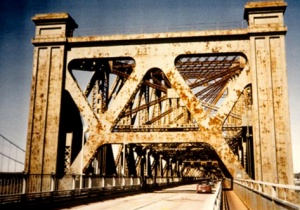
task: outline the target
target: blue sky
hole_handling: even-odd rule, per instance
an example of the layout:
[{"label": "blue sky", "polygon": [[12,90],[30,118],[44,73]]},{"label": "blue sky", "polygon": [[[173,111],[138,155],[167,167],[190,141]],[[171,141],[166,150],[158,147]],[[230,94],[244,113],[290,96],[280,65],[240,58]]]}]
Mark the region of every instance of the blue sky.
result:
[{"label": "blue sky", "polygon": [[[92,35],[104,33],[130,33],[153,32],[188,29],[192,27],[197,27],[202,29],[214,27],[230,23],[233,27],[239,27],[243,21],[244,6],[247,0],[151,0],[72,0],[46,0],[42,1],[26,0],[0,0],[0,17],[2,22],[0,26],[0,104],[0,133],[22,148],[25,148],[27,131],[27,124],[28,118],[33,55],[33,46],[30,39],[34,37],[35,27],[31,19],[35,14],[45,13],[68,12],[75,20],[79,26],[74,35]],[[300,72],[299,68],[300,64],[299,54],[300,50],[300,42],[299,37],[300,0],[287,0],[288,5],[285,15],[285,23],[289,29],[286,38],[286,51],[289,87],[289,95],[291,122],[291,129],[294,163],[294,172],[300,172],[300,157],[297,153],[300,149]]]}]

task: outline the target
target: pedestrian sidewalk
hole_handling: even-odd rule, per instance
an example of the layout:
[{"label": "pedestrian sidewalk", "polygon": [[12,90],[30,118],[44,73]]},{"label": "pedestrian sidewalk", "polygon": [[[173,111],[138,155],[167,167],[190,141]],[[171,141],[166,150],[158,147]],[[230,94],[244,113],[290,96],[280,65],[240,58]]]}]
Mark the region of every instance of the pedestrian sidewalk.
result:
[{"label": "pedestrian sidewalk", "polygon": [[245,206],[245,205],[236,194],[232,191],[223,191],[227,194],[226,195],[228,201],[229,209],[232,210],[248,210],[250,209]]}]

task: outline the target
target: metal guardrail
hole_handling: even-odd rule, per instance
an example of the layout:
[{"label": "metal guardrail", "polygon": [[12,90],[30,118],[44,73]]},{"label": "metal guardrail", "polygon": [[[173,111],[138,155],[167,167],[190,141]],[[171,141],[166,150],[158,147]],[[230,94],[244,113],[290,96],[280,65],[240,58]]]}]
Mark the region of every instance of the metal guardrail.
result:
[{"label": "metal guardrail", "polygon": [[213,210],[222,210],[222,204],[223,200],[222,193],[222,185],[223,185],[221,181],[219,184],[218,182],[218,185],[216,189],[216,198],[214,203],[214,207]]},{"label": "metal guardrail", "polygon": [[[167,177],[147,178],[144,182],[138,177],[99,176],[91,175],[83,175],[71,174],[60,176],[53,174],[41,175],[14,173],[4,174],[0,173],[0,204],[21,204],[33,202],[50,202],[62,200],[71,200],[75,198],[82,198],[100,196],[110,196],[122,193],[128,193],[140,191],[142,189],[152,189],[155,187],[168,187],[178,185],[184,183],[190,183],[197,180],[194,178],[186,179],[178,177]],[[267,209],[276,209],[279,205],[281,209],[291,209],[300,210],[300,186],[275,184],[251,180],[234,180],[233,190],[250,209],[262,209],[262,206],[267,206]],[[214,210],[222,209],[227,205],[224,202],[223,186],[231,185],[228,180],[223,180],[223,183],[218,186],[216,192],[216,197],[214,203]]]},{"label": "metal guardrail", "polygon": [[[238,180],[234,180],[234,191],[243,201],[250,209],[278,209],[280,206],[280,209],[287,209],[292,210],[290,209],[300,210],[300,186],[276,184],[265,182],[250,180],[246,180],[240,179]],[[269,208],[261,208],[266,206]]]},{"label": "metal guardrail", "polygon": [[112,196],[127,193],[133,193],[138,191],[175,186],[185,183],[192,183],[197,180],[194,178],[166,177],[148,178],[143,181],[138,177],[99,176],[97,175],[85,175],[69,174],[62,176],[51,174],[41,175],[37,174],[9,173],[0,173],[0,208],[4,205],[8,206],[12,204],[17,205],[26,205],[32,203],[46,203],[64,200],[73,200],[79,198],[89,198],[98,196]]},{"label": "metal guardrail", "polygon": [[[73,201],[79,201],[79,199],[100,198],[108,198],[116,196],[121,196],[128,193],[133,194],[145,190],[161,189],[163,188],[176,186],[183,184],[195,183],[198,178],[190,177],[164,177],[148,178],[143,181],[138,177],[99,176],[95,175],[85,175],[69,174],[62,176],[51,174],[42,175],[34,174],[29,175],[21,173],[0,173],[0,208],[3,207],[15,206],[20,207],[53,203]],[[215,198],[213,210],[222,210],[222,189],[223,183],[220,182],[216,188]]]}]

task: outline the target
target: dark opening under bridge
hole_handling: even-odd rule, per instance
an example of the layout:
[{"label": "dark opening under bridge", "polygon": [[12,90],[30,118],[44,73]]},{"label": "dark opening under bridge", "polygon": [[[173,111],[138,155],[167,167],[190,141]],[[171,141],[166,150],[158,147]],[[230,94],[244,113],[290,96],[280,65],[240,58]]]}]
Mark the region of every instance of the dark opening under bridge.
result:
[{"label": "dark opening under bridge", "polygon": [[[285,52],[285,36],[287,29],[284,23],[285,1],[269,1],[265,2],[249,2],[245,6],[244,18],[248,21],[248,27],[235,29],[160,33],[73,37],[73,32],[78,26],[68,13],[38,14],[32,19],[36,26],[36,32],[32,42],[34,46],[34,56],[31,98],[25,166],[26,180],[37,183],[32,189],[24,188],[23,193],[70,190],[66,181],[74,179],[73,190],[84,185],[89,189],[94,185],[83,181],[81,174],[97,177],[120,177],[124,186],[129,183],[133,184],[135,179],[139,180],[138,185],[157,183],[158,179],[169,178],[180,180],[189,177],[201,178],[206,177],[220,178],[234,180],[234,189],[249,208],[258,210],[264,206],[275,208],[282,205],[297,209],[300,189],[293,187],[293,176]],[[35,174],[42,175],[37,178],[33,178]],[[99,180],[98,185],[104,187]]]}]

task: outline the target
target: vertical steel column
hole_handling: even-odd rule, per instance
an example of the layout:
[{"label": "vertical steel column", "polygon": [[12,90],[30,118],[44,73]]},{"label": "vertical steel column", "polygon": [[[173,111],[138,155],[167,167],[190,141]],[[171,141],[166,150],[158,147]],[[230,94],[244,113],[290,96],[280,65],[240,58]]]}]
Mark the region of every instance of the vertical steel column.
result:
[{"label": "vertical steel column", "polygon": [[129,149],[128,160],[127,158],[128,162],[128,166],[129,176],[135,176],[137,175],[135,162],[134,155],[133,146],[129,144],[128,147],[129,145]]},{"label": "vertical steel column", "polygon": [[49,14],[43,15],[37,15],[32,19],[36,26],[35,36],[32,42],[34,45],[34,52],[33,71],[31,91],[30,109],[27,139],[25,167],[25,171],[29,173],[42,174],[49,174],[54,171],[56,171],[57,153],[58,144],[62,93],[64,81],[65,70],[65,62],[67,38],[72,36],[73,30],[78,27],[73,19],[66,13],[60,13],[53,15]]},{"label": "vertical steel column", "polygon": [[164,156],[160,155],[159,156],[159,173],[160,177],[163,177],[164,176],[163,171],[163,162],[162,164],[163,160],[162,157]]},{"label": "vertical steel column", "polygon": [[253,98],[253,136],[255,152],[255,179],[273,183],[289,184],[293,184],[293,174],[291,150],[291,144],[288,97],[287,86],[286,65],[285,52],[285,34],[287,30],[284,24],[283,15],[286,8],[286,2],[254,2],[246,4],[245,9],[245,17],[249,24],[249,29],[251,49],[251,64],[252,76]]}]

